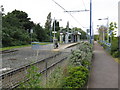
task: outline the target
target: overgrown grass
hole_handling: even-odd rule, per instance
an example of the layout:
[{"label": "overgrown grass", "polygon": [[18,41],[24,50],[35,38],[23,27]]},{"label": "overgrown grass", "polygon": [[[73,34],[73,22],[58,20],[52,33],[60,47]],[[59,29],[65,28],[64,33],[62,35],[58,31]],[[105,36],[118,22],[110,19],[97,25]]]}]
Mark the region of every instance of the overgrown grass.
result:
[{"label": "overgrown grass", "polygon": [[120,58],[115,58],[115,61],[120,64]]},{"label": "overgrown grass", "polygon": [[30,45],[23,45],[19,46],[13,46],[0,48],[0,51],[13,49],[18,48],[32,46]]},{"label": "overgrown grass", "polygon": [[[47,84],[45,88],[62,88],[63,85],[63,82],[64,82],[64,78],[67,74],[68,71],[67,69],[68,69],[68,63],[69,63],[68,60],[63,61],[63,64],[60,65],[61,65],[56,67],[55,70],[51,74],[48,79]],[[62,66],[61,66],[62,65]]]},{"label": "overgrown grass", "polygon": [[[28,45],[15,46],[6,47],[0,48],[0,51],[13,49],[17,48],[28,47],[32,45],[30,44]],[[48,42],[43,42],[38,44],[42,45],[46,45],[51,43]]]},{"label": "overgrown grass", "polygon": [[47,84],[45,88],[61,88],[62,87],[63,77],[63,71],[61,67],[57,67],[52,73],[48,79]]}]

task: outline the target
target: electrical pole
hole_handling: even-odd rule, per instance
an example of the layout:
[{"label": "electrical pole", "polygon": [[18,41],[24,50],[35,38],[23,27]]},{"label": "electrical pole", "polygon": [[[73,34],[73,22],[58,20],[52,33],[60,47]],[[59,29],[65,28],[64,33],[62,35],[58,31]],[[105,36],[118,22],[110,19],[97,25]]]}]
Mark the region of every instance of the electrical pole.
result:
[{"label": "electrical pole", "polygon": [[90,42],[92,45],[92,0],[90,0]]},{"label": "electrical pole", "polygon": [[54,40],[55,38],[55,16],[54,18]]}]

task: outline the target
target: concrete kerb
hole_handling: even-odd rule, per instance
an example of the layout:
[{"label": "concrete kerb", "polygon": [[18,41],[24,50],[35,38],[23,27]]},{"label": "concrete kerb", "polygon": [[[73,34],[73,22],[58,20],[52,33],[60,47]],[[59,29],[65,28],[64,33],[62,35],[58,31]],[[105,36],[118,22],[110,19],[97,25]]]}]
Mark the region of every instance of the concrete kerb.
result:
[{"label": "concrete kerb", "polygon": [[77,45],[79,43],[72,43],[70,44],[66,44],[62,45],[58,48],[56,49],[51,50],[53,51],[60,51],[67,48]]}]

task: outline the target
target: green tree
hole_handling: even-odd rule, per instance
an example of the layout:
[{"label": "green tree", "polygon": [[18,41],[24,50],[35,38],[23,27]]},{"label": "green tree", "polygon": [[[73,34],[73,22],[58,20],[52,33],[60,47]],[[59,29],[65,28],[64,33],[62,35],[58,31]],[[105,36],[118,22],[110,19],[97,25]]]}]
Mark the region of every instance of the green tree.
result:
[{"label": "green tree", "polygon": [[51,12],[50,12],[47,17],[46,23],[45,24],[45,28],[46,30],[50,30],[51,28],[51,23],[52,21],[51,16]]},{"label": "green tree", "polygon": [[87,39],[86,35],[87,35],[85,31],[84,31],[80,28],[75,27],[75,28],[72,29],[75,31],[79,31],[81,34],[80,38],[81,36],[81,39]]},{"label": "green tree", "polygon": [[113,40],[114,38],[115,34],[116,36],[115,29],[117,29],[117,25],[116,22],[111,22],[109,28],[109,33],[112,32],[111,37]]},{"label": "green tree", "polygon": [[[28,19],[28,14],[26,12],[18,10],[14,10],[14,11],[7,13],[7,15],[2,16],[2,22],[3,26],[2,31],[3,32],[2,41],[3,47],[12,46],[18,45],[29,44],[31,41],[31,37],[32,35],[32,41],[48,41],[49,39],[50,34],[51,20],[51,13],[48,14],[46,23],[45,24],[45,29],[38,24],[34,24],[34,22],[29,20],[31,19],[29,17]],[[30,30],[33,29],[34,32],[31,35]]]},{"label": "green tree", "polygon": [[54,23],[55,25],[55,30],[57,33],[56,32],[56,37],[59,41],[60,32],[59,21],[56,20],[53,22],[52,31],[54,31]]},{"label": "green tree", "polygon": [[118,37],[115,37],[116,33],[115,34],[115,29],[117,29],[117,25],[116,22],[112,22],[110,23],[109,32],[112,32],[110,36],[110,41],[111,39],[110,43],[111,41],[111,55],[114,57],[120,57],[120,53],[118,44],[119,42]]},{"label": "green tree", "polygon": [[55,25],[55,31],[59,31],[60,29],[59,25],[59,21],[55,20],[53,23],[52,31],[53,30],[54,32],[54,23]]},{"label": "green tree", "polygon": [[94,39],[95,41],[99,40],[99,35],[94,35]]},{"label": "green tree", "polygon": [[107,40],[107,27],[106,27],[102,25],[98,28],[99,36],[99,40],[103,40],[103,34],[104,36],[104,40]]},{"label": "green tree", "polygon": [[3,16],[2,19],[3,27],[2,31],[3,33],[2,42],[3,46],[10,46],[21,45],[30,43],[30,37],[28,32],[26,31],[29,30],[34,26],[34,23],[30,21],[30,17],[29,19],[27,13],[23,12],[24,11],[15,10],[10,13],[7,13],[9,14]]},{"label": "green tree", "polygon": [[44,29],[39,25],[41,24],[37,24],[34,26],[35,34],[36,32],[36,37],[39,41],[43,42],[41,41],[47,41],[48,40],[47,36],[48,37],[46,32],[45,29]]},{"label": "green tree", "polygon": [[48,34],[46,36],[48,37],[46,37],[49,41],[49,37],[50,39],[52,34],[51,27],[51,23],[52,21],[51,16],[51,12],[50,12],[47,17],[47,19],[45,25],[45,32]]}]

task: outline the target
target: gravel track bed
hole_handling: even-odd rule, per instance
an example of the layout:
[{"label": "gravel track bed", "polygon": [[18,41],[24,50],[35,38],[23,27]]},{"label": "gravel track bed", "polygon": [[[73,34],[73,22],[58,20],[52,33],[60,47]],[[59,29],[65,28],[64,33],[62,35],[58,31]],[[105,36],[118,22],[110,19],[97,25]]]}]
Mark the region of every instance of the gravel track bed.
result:
[{"label": "gravel track bed", "polygon": [[[22,66],[27,65],[31,63],[39,61],[46,58],[54,55],[58,53],[59,53],[59,52],[48,50],[39,50],[38,57],[36,57],[37,55],[37,51],[35,50],[33,50],[29,47],[24,48],[26,47],[18,49],[16,50],[19,50],[14,52],[8,53],[6,53],[2,55],[2,68],[10,68],[10,70],[21,67]],[[71,52],[71,48],[72,50],[76,49],[76,46],[75,46],[73,47],[72,47],[62,50],[62,52]],[[48,61],[48,66],[51,62],[52,63],[58,60],[53,60],[55,59],[53,58],[49,63]],[[61,54],[61,58],[62,57],[67,54]],[[58,58],[59,61],[60,58]]]},{"label": "gravel track bed", "polygon": [[38,61],[45,58],[49,57],[58,53],[59,52],[55,52],[43,50],[39,50],[38,57],[36,57],[37,55],[37,51],[32,50],[28,48],[27,49],[21,50],[15,52],[7,53],[2,55],[2,68],[9,68],[13,69],[18,68],[25,65]]},{"label": "gravel track bed", "polygon": [[[31,50],[30,48],[25,48],[27,49],[20,50],[16,52],[8,53],[3,55],[4,62],[3,64],[4,66],[11,65],[12,69],[18,68],[25,65],[30,63],[33,62],[41,61],[43,59],[54,55],[58,53],[60,52],[54,52],[49,50],[50,51],[47,51],[43,50],[45,51],[40,50],[38,55],[38,59],[37,60],[35,56],[37,55],[36,51]],[[39,71],[41,71],[45,70],[46,66],[46,61],[47,63],[47,67],[49,67],[54,64],[60,61],[64,58],[66,57],[70,57],[69,56],[71,52],[71,50],[77,49],[76,48],[76,46],[68,48],[67,48],[61,51],[60,51],[61,53],[52,58],[46,59],[46,60],[39,63],[33,64],[39,68]],[[2,81],[3,81],[4,85],[3,83],[3,87],[10,87],[16,84],[20,81],[23,81],[25,78],[26,73],[27,75],[26,70],[28,69],[24,68],[24,70],[21,70],[14,73],[14,72],[10,74],[10,77],[9,74],[5,75]],[[49,75],[55,68],[58,64],[56,65],[52,68],[51,68],[47,71],[49,72],[48,75],[49,77]],[[8,62],[8,60],[11,60],[11,62]],[[58,63],[60,64],[62,62]],[[28,58],[26,59],[23,58]],[[32,58],[29,58],[30,57]]]}]

